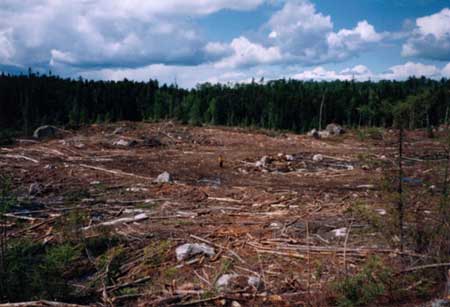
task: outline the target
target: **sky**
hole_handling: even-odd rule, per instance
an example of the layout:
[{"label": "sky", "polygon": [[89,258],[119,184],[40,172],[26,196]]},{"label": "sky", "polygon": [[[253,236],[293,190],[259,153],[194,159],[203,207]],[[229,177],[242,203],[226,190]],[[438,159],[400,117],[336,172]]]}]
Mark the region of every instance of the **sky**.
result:
[{"label": "sky", "polygon": [[8,73],[26,72],[30,68],[36,71],[74,78],[80,77],[97,80],[120,80],[125,79],[143,81],[156,78],[162,83],[176,83],[182,87],[191,88],[200,83],[229,83],[279,79],[320,80],[372,80],[391,79],[402,80],[412,76],[424,76],[435,79],[450,78],[450,0],[174,0],[0,0],[0,71]]}]

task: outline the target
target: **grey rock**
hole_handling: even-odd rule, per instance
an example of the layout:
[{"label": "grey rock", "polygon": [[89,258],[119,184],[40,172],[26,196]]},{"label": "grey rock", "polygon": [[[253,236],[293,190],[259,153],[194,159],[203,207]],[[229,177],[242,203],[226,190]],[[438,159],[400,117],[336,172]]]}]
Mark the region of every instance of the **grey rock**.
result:
[{"label": "grey rock", "polygon": [[173,182],[173,179],[171,175],[167,172],[164,172],[159,175],[158,176],[154,181],[154,182],[159,183],[169,183]]},{"label": "grey rock", "polygon": [[41,126],[36,129],[33,134],[33,137],[37,139],[51,138],[56,136],[56,134],[58,130],[56,127],[48,125],[44,125],[46,126]]},{"label": "grey rock", "polygon": [[319,154],[317,154],[313,156],[312,159],[313,161],[318,162],[323,161],[324,158],[323,155]]},{"label": "grey rock", "polygon": [[341,126],[337,124],[332,123],[328,125],[327,124],[326,131],[327,131],[332,135],[340,135],[344,133],[345,133],[345,131],[342,126]]},{"label": "grey rock", "polygon": [[250,276],[248,279],[248,285],[253,287],[257,289],[258,289],[262,286],[263,282],[262,282],[261,278],[254,276]]},{"label": "grey rock", "polygon": [[196,255],[200,254],[204,254],[211,257],[215,255],[215,251],[214,248],[204,243],[186,243],[176,248],[176,256],[178,261],[180,261],[188,259]]},{"label": "grey rock", "polygon": [[329,135],[331,135],[329,131],[325,130],[321,131],[318,132],[319,138],[327,138],[331,136]]},{"label": "grey rock", "polygon": [[271,161],[270,157],[266,156],[264,156],[258,161],[257,161],[255,165],[258,167],[262,167],[264,168],[268,166],[271,162]]},{"label": "grey rock", "polygon": [[433,307],[450,307],[450,302],[449,300],[441,299],[437,299],[433,301],[432,300],[431,305]]},{"label": "grey rock", "polygon": [[314,138],[319,139],[320,137],[319,131],[316,129],[312,129],[307,135]]},{"label": "grey rock", "polygon": [[219,289],[224,289],[229,288],[233,280],[234,279],[238,277],[240,275],[234,274],[223,274],[223,275],[219,277],[219,278],[216,282],[216,287]]},{"label": "grey rock", "polygon": [[125,147],[131,147],[136,145],[137,143],[137,142],[133,140],[128,140],[120,139],[114,142],[113,143],[114,146]]},{"label": "grey rock", "polygon": [[30,196],[34,196],[38,195],[42,193],[44,189],[43,185],[42,185],[38,183],[32,183],[29,188],[29,192],[28,190]]},{"label": "grey rock", "polygon": [[288,161],[294,161],[295,159],[293,155],[288,155],[290,154],[286,155],[285,154],[285,159]]}]

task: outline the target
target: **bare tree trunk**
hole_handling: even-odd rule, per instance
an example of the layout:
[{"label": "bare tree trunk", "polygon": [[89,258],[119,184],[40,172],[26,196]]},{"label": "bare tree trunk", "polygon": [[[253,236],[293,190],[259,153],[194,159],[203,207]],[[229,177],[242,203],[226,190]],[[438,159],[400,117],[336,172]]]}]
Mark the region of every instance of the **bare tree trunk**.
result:
[{"label": "bare tree trunk", "polygon": [[322,114],[325,101],[326,93],[324,93],[322,97],[321,106],[320,104],[319,119],[319,130],[322,130]]},{"label": "bare tree trunk", "polygon": [[398,207],[397,207],[399,218],[398,222],[399,222],[400,245],[400,251],[402,252],[404,249],[404,231],[403,227],[404,223],[404,214],[403,191],[403,167],[402,163],[403,155],[403,146],[404,130],[403,125],[400,125],[399,132],[399,138],[398,143],[399,141],[398,154],[399,152],[398,165],[399,170],[398,177],[399,175],[398,182],[398,190],[397,188],[398,196]]}]

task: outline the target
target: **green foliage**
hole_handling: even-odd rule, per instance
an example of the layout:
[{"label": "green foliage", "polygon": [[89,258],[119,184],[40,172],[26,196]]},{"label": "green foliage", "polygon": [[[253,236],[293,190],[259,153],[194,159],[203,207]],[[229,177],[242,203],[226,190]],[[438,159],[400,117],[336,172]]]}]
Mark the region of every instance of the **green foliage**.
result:
[{"label": "green foliage", "polygon": [[337,294],[337,305],[346,307],[355,306],[366,306],[375,303],[376,300],[385,295],[389,287],[389,282],[393,277],[393,273],[387,268],[384,265],[379,258],[374,257],[369,259],[363,268],[362,271],[352,276],[349,276],[337,281],[334,286],[334,288]]},{"label": "green foliage", "polygon": [[7,270],[4,272],[0,272],[0,277],[4,282],[5,287],[0,289],[0,300],[15,301],[24,301],[38,298],[43,299],[57,300],[61,299],[68,300],[73,290],[67,283],[67,275],[73,262],[80,257],[79,249],[67,244],[56,246],[44,247],[39,242],[38,244],[23,240],[19,240],[11,243],[6,255]]},{"label": "green foliage", "polygon": [[4,129],[6,130],[0,130],[0,146],[6,146],[14,144],[14,134],[12,131],[8,130]]},{"label": "green foliage", "polygon": [[77,125],[96,122],[100,123],[119,120],[153,120],[176,119],[182,122],[196,125],[207,123],[219,125],[254,126],[261,128],[304,132],[318,127],[320,104],[324,101],[322,120],[323,126],[333,121],[350,127],[361,126],[377,126],[390,127],[401,117],[409,127],[426,127],[437,126],[448,121],[449,80],[434,81],[423,78],[412,78],[401,82],[395,81],[365,82],[343,81],[322,82],[289,80],[276,80],[263,83],[255,83],[228,85],[204,83],[191,90],[182,89],[174,85],[160,85],[155,79],[144,82],[134,82],[127,80],[116,82],[103,81],[69,80],[53,76],[31,74],[16,76],[0,75],[0,129],[11,129],[31,133],[34,128],[42,124],[67,125]]},{"label": "green foliage", "polygon": [[155,241],[153,242],[148,246],[144,249],[144,262],[143,260],[144,265],[147,265],[153,267],[158,267],[164,262],[170,251],[171,245],[170,241],[164,240],[160,240],[162,241]]},{"label": "green foliage", "polygon": [[364,141],[368,139],[377,140],[383,140],[384,136],[384,132],[382,128],[374,127],[369,127],[360,129],[356,130],[357,136],[360,141]]}]

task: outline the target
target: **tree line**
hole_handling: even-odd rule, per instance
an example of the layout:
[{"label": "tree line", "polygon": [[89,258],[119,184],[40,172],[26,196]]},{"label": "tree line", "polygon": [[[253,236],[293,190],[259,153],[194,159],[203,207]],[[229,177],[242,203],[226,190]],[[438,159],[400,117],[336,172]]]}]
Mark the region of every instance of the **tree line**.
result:
[{"label": "tree line", "polygon": [[16,75],[0,74],[0,130],[11,130],[30,135],[37,126],[48,124],[72,127],[98,122],[126,120],[137,121],[145,120],[154,121],[172,119],[196,125],[205,123],[214,125],[245,126],[305,132],[324,123],[335,122],[349,127],[362,126],[389,127],[395,125],[393,111],[399,103],[408,104],[409,108],[407,127],[412,128],[437,126],[448,122],[450,101],[450,79],[434,80],[423,78],[410,78],[404,81],[331,81],[325,82],[290,80],[283,79],[265,82],[261,81],[242,84],[217,84],[203,83],[190,90],[180,88],[176,85],[159,84],[155,79],[144,82],[136,82],[125,79],[121,81],[96,81],[81,79],[65,79],[51,74],[41,75],[30,70],[28,74]]}]

